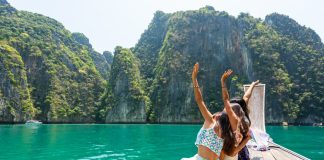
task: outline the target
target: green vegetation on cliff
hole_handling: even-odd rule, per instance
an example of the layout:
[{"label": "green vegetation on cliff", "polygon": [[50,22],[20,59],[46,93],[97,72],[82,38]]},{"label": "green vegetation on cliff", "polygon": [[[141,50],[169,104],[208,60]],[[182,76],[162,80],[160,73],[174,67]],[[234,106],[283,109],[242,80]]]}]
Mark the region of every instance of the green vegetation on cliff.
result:
[{"label": "green vegetation on cliff", "polygon": [[[1,5],[0,24],[0,38],[1,44],[5,44],[5,50],[9,48],[12,51],[1,51],[1,57],[10,57],[14,56],[19,60],[19,65],[14,67],[18,68],[22,71],[11,71],[4,67],[2,73],[7,73],[11,83],[17,85],[16,89],[18,90],[15,95],[5,95],[4,92],[8,86],[1,86],[1,93],[11,101],[8,103],[17,103],[15,110],[20,110],[17,108],[31,108],[33,107],[40,111],[35,117],[47,122],[94,122],[97,101],[103,92],[106,83],[97,70],[93,60],[91,58],[91,51],[88,46],[78,42],[69,31],[64,28],[62,24],[50,18],[41,15],[23,11],[18,11],[14,10],[8,5]],[[4,65],[11,62],[2,58]],[[14,100],[15,97],[28,97]],[[23,121],[27,118],[21,118],[17,121]],[[23,79],[18,81],[16,77],[20,77]],[[28,118],[32,118],[34,114],[30,114]],[[14,105],[9,106],[5,104],[5,109]],[[7,116],[5,112],[2,116]]]},{"label": "green vegetation on cliff", "polygon": [[36,113],[35,109],[30,98],[30,91],[27,84],[27,78],[26,73],[22,59],[18,52],[13,48],[1,41],[0,42],[0,80],[2,88],[0,91],[0,121],[7,122],[18,122],[27,119],[32,118]]},{"label": "green vegetation on cliff", "polygon": [[194,63],[200,62],[199,82],[206,103],[212,112],[219,111],[223,104],[221,98],[220,77],[224,70],[232,68],[235,73],[228,85],[232,97],[243,95],[242,85],[257,79],[266,84],[266,122],[278,122],[287,121],[291,122],[312,123],[324,120],[324,46],[319,37],[313,30],[300,25],[289,17],[275,13],[267,16],[264,21],[243,13],[236,17],[231,16],[225,12],[215,11],[213,7],[207,6],[198,10],[174,12],[168,14],[158,11],[136,45],[131,49],[116,47],[113,55],[108,50],[101,54],[95,51],[86,36],[81,33],[72,33],[68,31],[58,22],[52,19],[41,15],[23,11],[18,11],[12,7],[4,0],[0,1],[0,122],[19,122],[34,118],[47,122],[98,122],[102,123],[121,122],[201,122],[202,118],[195,103],[191,81],[191,71]]},{"label": "green vegetation on cliff", "polygon": [[102,77],[106,80],[108,80],[109,73],[110,69],[110,66],[112,62],[106,60],[106,58],[101,54],[93,50],[92,46],[89,42],[89,40],[84,34],[80,33],[72,33],[72,38],[81,44],[86,46],[88,46],[83,48],[86,49],[87,49],[90,54],[90,56],[94,63],[96,68],[99,72]]},{"label": "green vegetation on cliff", "polygon": [[225,13],[216,11],[208,6],[195,11],[177,12],[172,14],[156,13],[149,27],[142,36],[134,51],[137,57],[142,61],[150,61],[144,65],[141,65],[141,72],[145,80],[154,79],[150,92],[152,104],[158,122],[191,122],[200,120],[198,112],[192,94],[190,74],[193,64],[198,61],[201,66],[199,78],[205,101],[210,109],[214,111],[219,110],[222,106],[219,84],[220,75],[226,68],[232,68],[236,74],[229,85],[232,96],[242,96],[242,84],[258,79],[263,83],[267,84],[266,122],[279,122],[283,121],[309,123],[323,120],[323,88],[324,60],[323,44],[318,36],[313,30],[301,26],[295,21],[284,15],[274,14],[267,16],[265,21],[254,18],[247,14],[242,14],[236,18]]},{"label": "green vegetation on cliff", "polygon": [[161,11],[157,11],[155,14],[153,19],[148,28],[142,35],[139,41],[135,47],[134,49],[134,53],[138,58],[140,61],[140,66],[141,64],[140,70],[142,75],[145,79],[147,81],[148,85],[151,85],[154,78],[154,73],[153,71],[157,62],[159,55],[160,48],[162,47],[163,42],[167,29],[167,25],[169,16]]},{"label": "green vegetation on cliff", "polygon": [[105,94],[106,97],[103,97],[104,100],[102,106],[110,106],[106,108],[108,116],[107,114],[106,122],[146,122],[146,117],[150,110],[150,101],[147,95],[144,90],[144,84],[142,79],[140,75],[139,65],[139,61],[129,49],[125,49],[121,47],[115,47],[114,58],[111,68],[111,71],[109,81],[109,85]]}]

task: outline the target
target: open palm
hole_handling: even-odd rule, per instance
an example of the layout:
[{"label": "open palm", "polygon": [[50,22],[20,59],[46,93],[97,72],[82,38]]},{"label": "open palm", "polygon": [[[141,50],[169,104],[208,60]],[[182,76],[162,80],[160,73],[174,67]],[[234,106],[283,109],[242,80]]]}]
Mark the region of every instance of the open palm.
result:
[{"label": "open palm", "polygon": [[228,69],[228,70],[224,72],[221,79],[222,81],[226,81],[227,79],[233,72],[231,69]]}]

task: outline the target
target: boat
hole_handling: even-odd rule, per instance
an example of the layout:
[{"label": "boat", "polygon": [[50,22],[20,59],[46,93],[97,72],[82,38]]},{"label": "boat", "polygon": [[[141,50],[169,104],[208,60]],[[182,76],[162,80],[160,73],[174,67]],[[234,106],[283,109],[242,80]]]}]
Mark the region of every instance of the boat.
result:
[{"label": "boat", "polygon": [[313,123],[313,126],[323,126],[323,123]]},{"label": "boat", "polygon": [[28,125],[38,125],[42,124],[42,122],[35,120],[28,120],[28,122],[27,120],[25,124]]},{"label": "boat", "polygon": [[[248,104],[251,107],[250,118],[252,122],[251,127],[252,132],[253,130],[252,138],[247,145],[250,155],[250,159],[255,160],[308,160],[310,159],[280,145],[275,143],[271,138],[266,132],[265,123],[265,84],[260,84],[255,86]],[[249,85],[243,85],[244,91],[246,91],[249,87]],[[287,125],[288,127],[288,122]]]},{"label": "boat", "polygon": [[288,122],[282,122],[282,126],[288,126],[289,125]]}]

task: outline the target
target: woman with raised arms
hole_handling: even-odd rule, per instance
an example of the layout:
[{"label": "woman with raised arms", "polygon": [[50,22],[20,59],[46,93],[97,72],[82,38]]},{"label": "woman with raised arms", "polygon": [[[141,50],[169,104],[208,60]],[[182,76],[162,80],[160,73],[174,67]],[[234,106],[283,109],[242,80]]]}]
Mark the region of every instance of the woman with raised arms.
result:
[{"label": "woman with raised arms", "polygon": [[214,160],[219,159],[221,151],[230,153],[233,148],[238,144],[239,144],[241,140],[240,136],[236,136],[236,132],[239,123],[239,119],[236,115],[232,109],[232,105],[238,105],[237,103],[233,104],[230,104],[229,101],[224,101],[224,107],[227,112],[218,112],[213,115],[207,108],[203,100],[202,96],[197,79],[197,76],[199,68],[199,64],[197,62],[194,66],[192,73],[192,79],[194,91],[195,99],[201,113],[204,119],[204,123],[197,135],[197,138],[195,144],[198,148],[197,154],[191,158],[184,158],[181,160]]},{"label": "woman with raised arms", "polygon": [[250,111],[247,105],[250,98],[253,90],[255,86],[260,82],[258,81],[252,82],[252,83],[244,95],[243,98],[236,98],[229,100],[229,96],[228,91],[226,86],[226,82],[227,78],[234,72],[231,70],[229,70],[224,73],[225,77],[224,75],[221,80],[222,89],[222,93],[224,102],[229,101],[231,104],[237,103],[239,106],[234,105],[232,108],[234,111],[238,116],[240,121],[237,131],[239,131],[243,137],[243,139],[241,143],[233,148],[230,152],[225,153],[224,149],[221,154],[221,160],[235,160],[239,159],[242,160],[246,160],[250,159],[249,156],[248,150],[246,146],[247,143],[251,138],[250,134],[249,129],[251,125],[251,121],[249,117],[249,113]]}]

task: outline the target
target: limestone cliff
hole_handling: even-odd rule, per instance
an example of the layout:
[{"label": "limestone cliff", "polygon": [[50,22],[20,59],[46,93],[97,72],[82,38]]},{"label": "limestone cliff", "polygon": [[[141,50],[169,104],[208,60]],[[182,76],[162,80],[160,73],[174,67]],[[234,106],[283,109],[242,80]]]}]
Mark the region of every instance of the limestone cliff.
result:
[{"label": "limestone cliff", "polygon": [[2,84],[0,90],[1,96],[1,115],[0,122],[22,122],[28,119],[35,118],[45,122],[95,122],[95,116],[97,108],[97,102],[103,92],[106,83],[98,71],[92,58],[92,53],[89,47],[73,38],[73,34],[66,30],[62,24],[53,19],[38,14],[16,10],[3,0],[0,2],[0,28],[1,32],[0,36],[1,50],[0,54],[2,67],[0,72]]},{"label": "limestone cliff", "polygon": [[0,0],[0,122],[22,122],[28,119],[36,118],[49,123],[54,122],[74,123],[80,122],[115,123],[121,122],[134,123],[154,122],[183,123],[201,122],[203,120],[194,99],[191,81],[191,71],[195,62],[200,63],[199,82],[206,105],[213,112],[222,110],[223,104],[221,98],[220,77],[224,70],[230,68],[234,70],[234,74],[228,84],[231,96],[243,96],[242,85],[258,79],[266,85],[266,122],[275,123],[286,121],[300,123],[310,123],[324,121],[324,83],[324,46],[319,36],[311,29],[301,25],[287,16],[276,13],[270,14],[263,20],[244,13],[234,17],[225,12],[220,12],[209,6],[196,10],[165,13],[158,11],[136,45],[130,49],[116,47],[114,55],[107,51],[102,54],[95,51],[86,36],[81,33],[72,33],[65,29],[63,25],[55,20],[38,14],[17,10],[4,0]]},{"label": "limestone cliff", "polygon": [[108,123],[114,122],[118,122],[141,123],[146,122],[146,110],[149,104],[149,100],[144,92],[143,85],[144,85],[140,76],[139,65],[138,60],[129,49],[124,49],[120,47],[116,47],[114,54],[114,59],[112,65],[110,77],[109,82],[108,92],[109,96],[107,98],[109,99],[111,107],[107,114],[106,121]]},{"label": "limestone cliff", "polygon": [[[221,100],[220,77],[224,70],[231,68],[235,73],[228,85],[232,96],[243,96],[242,85],[258,79],[267,85],[266,90],[267,97],[266,102],[266,122],[275,123],[286,121],[300,123],[317,122],[323,120],[323,103],[322,99],[323,91],[318,90],[323,84],[323,58],[323,45],[316,33],[299,25],[299,24],[283,15],[269,15],[265,22],[243,13],[236,18],[225,13],[216,11],[211,7],[207,6],[198,10],[172,13],[168,14],[157,12],[148,28],[142,36],[134,51],[141,62],[148,62],[141,65],[141,74],[147,82],[153,81],[148,87],[152,104],[150,111],[156,122],[198,122],[202,121],[198,108],[194,100],[190,76],[193,64],[198,61],[201,67],[198,77],[205,101],[209,109],[213,112],[221,110],[223,105]],[[308,106],[312,106],[317,112],[310,111]],[[303,32],[304,38],[295,37]],[[308,117],[314,117],[311,121]]]},{"label": "limestone cliff", "polygon": [[26,73],[22,59],[18,52],[13,48],[6,44],[0,42],[0,83],[1,87],[0,94],[0,122],[19,122],[27,120],[31,118],[36,114],[36,110],[33,106],[30,96],[30,91],[28,87]]}]

